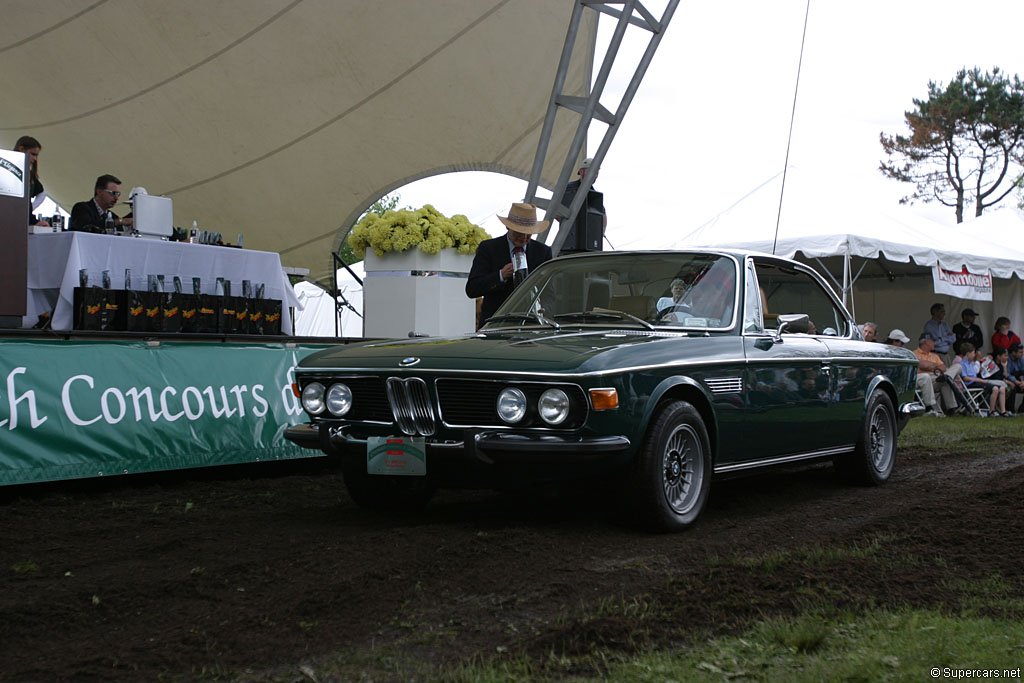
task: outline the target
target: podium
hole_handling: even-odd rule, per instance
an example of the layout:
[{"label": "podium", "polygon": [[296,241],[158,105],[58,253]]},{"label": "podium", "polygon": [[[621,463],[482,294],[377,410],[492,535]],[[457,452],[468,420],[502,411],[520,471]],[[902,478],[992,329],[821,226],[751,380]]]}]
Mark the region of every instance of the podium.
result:
[{"label": "podium", "polygon": [[29,174],[27,156],[22,152],[0,149],[0,241],[3,245],[0,255],[0,327],[9,328],[21,327],[22,319],[26,312],[27,274],[27,246],[30,199],[29,194]]},{"label": "podium", "polygon": [[[565,254],[593,251],[599,251],[603,250],[604,222],[605,213],[603,202],[603,193],[594,190],[590,190],[574,221],[570,227],[560,253]],[[575,195],[575,191],[567,190],[562,202],[566,205],[571,203]]]}]

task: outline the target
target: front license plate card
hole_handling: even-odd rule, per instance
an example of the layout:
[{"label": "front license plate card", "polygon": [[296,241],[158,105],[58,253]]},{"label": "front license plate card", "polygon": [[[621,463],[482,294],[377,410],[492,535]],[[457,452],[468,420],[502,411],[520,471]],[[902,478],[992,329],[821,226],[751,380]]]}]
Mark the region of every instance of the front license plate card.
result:
[{"label": "front license plate card", "polygon": [[426,476],[426,466],[425,439],[421,437],[368,437],[367,442],[367,473],[377,475]]}]

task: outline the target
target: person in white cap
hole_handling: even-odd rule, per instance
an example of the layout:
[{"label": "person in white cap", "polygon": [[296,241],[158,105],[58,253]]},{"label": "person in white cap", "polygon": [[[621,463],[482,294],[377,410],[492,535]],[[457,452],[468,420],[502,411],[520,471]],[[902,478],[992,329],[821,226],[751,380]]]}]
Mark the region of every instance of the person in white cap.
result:
[{"label": "person in white cap", "polygon": [[897,328],[891,331],[887,336],[885,343],[890,345],[903,346],[911,340],[907,337],[903,331]]},{"label": "person in white cap", "polygon": [[471,298],[483,297],[480,313],[480,323],[485,322],[509,296],[514,288],[513,284],[514,274],[513,261],[525,257],[526,266],[529,272],[552,258],[552,249],[545,244],[531,239],[533,235],[545,232],[550,221],[537,220],[536,206],[528,203],[514,203],[506,216],[497,217],[507,227],[507,234],[484,241],[478,246],[465,289],[467,296]]}]

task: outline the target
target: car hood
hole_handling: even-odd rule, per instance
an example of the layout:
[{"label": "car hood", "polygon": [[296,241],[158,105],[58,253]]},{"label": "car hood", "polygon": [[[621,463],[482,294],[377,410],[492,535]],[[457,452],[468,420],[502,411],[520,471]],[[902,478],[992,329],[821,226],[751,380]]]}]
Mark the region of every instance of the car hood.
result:
[{"label": "car hood", "polygon": [[[460,337],[375,341],[336,347],[312,354],[300,362],[300,369],[392,369],[407,367],[425,370],[453,370],[579,372],[603,369],[611,359],[601,360],[610,354],[620,355],[632,347],[680,338],[680,334],[631,330],[565,331],[543,330],[538,331],[490,332]],[[412,363],[399,364],[406,359],[419,359]]]}]

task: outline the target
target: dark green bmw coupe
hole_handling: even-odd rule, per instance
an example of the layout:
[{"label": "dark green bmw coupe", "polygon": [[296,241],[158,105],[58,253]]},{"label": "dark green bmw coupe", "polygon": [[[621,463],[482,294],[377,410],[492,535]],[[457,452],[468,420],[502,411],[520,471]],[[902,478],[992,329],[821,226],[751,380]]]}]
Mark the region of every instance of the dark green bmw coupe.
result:
[{"label": "dark green bmw coupe", "polygon": [[494,487],[604,477],[620,483],[629,509],[646,527],[667,532],[691,526],[704,510],[713,477],[804,461],[832,459],[843,478],[859,484],[880,485],[892,475],[898,434],[909,418],[924,411],[915,398],[916,358],[909,350],[863,341],[847,311],[815,271],[796,262],[761,254],[705,251],[590,253],[559,258],[537,267],[475,335],[366,342],[314,353],[296,367],[297,390],[311,422],[288,429],[289,440],[339,458],[347,487],[356,503],[380,509],[423,506],[436,487]]}]

